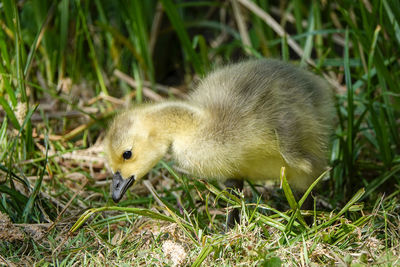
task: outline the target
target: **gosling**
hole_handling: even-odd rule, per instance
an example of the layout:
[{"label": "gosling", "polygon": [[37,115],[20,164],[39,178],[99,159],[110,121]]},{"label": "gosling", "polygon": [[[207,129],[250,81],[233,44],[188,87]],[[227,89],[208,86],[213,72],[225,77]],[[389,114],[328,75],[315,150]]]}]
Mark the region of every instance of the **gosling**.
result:
[{"label": "gosling", "polygon": [[[223,180],[228,187],[243,189],[243,179],[259,182],[279,179],[281,167],[285,166],[289,184],[299,192],[304,192],[309,186],[326,168],[328,143],[334,114],[331,89],[323,79],[305,70],[277,60],[267,59],[258,59],[229,65],[210,73],[189,96],[188,100],[180,101],[169,101],[139,105],[118,115],[111,124],[105,139],[105,150],[108,162],[113,172],[112,197],[115,202],[119,202],[129,187],[148,173],[169,150],[179,166],[196,177]],[[237,212],[228,216],[229,226],[239,220]]]}]

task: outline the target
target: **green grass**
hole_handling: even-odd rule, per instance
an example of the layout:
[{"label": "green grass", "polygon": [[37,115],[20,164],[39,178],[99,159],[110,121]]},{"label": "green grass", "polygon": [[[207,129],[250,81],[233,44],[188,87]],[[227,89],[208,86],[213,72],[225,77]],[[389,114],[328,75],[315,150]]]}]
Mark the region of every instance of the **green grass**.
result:
[{"label": "green grass", "polygon": [[[0,265],[111,265],[125,266],[142,264],[163,265],[251,265],[255,266],[306,265],[373,265],[394,266],[399,264],[400,238],[398,227],[400,223],[400,119],[400,3],[395,0],[337,1],[264,1],[237,0],[238,8],[233,8],[232,1],[102,1],[21,1],[2,0],[0,7]],[[300,65],[326,78],[335,90],[337,119],[331,148],[329,173],[318,181],[311,195],[315,197],[314,211],[300,211],[303,200],[296,202],[282,173],[282,189],[274,189],[248,184],[240,198],[229,194],[213,181],[201,181],[178,172],[168,158],[153,169],[146,180],[130,190],[118,206],[114,206],[109,193],[110,174],[104,164],[101,145],[109,118],[116,112],[132,104],[163,98],[181,98],[209,69],[248,57],[267,57],[280,58]],[[224,232],[226,210],[225,201],[232,207],[241,207],[243,222],[230,232]],[[307,225],[303,218],[312,215],[313,225]]]}]

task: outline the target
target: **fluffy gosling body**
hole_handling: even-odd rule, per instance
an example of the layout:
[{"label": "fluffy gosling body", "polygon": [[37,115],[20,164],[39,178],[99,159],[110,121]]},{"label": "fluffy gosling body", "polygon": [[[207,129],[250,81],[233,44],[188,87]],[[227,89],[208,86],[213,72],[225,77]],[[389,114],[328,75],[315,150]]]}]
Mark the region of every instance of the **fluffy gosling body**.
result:
[{"label": "fluffy gosling body", "polygon": [[247,180],[260,181],[279,178],[279,173],[282,166],[286,167],[289,183],[299,191],[304,191],[323,171],[326,166],[326,157],[333,116],[333,108],[331,90],[324,80],[305,70],[277,60],[252,60],[226,66],[209,74],[190,95],[187,101],[169,101],[139,105],[116,116],[110,127],[105,140],[105,149],[109,164],[114,174],[112,190],[114,201],[118,202],[133,181],[141,179],[169,150],[181,168],[196,176],[224,180],[228,179]]}]

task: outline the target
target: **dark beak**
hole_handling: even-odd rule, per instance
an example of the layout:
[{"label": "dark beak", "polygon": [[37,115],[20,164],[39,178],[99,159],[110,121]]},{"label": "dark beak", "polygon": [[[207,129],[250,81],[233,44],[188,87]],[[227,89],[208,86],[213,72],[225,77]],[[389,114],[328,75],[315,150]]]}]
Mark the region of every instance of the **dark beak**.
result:
[{"label": "dark beak", "polygon": [[111,191],[112,189],[112,198],[115,203],[118,203],[121,199],[129,187],[133,184],[135,180],[135,176],[133,175],[129,178],[124,180],[119,172],[116,172],[113,177],[112,186]]}]

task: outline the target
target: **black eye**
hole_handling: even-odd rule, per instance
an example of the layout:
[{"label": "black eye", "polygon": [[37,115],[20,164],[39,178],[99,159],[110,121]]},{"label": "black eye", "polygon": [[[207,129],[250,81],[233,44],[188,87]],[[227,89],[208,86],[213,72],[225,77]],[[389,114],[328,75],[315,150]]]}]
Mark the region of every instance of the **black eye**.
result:
[{"label": "black eye", "polygon": [[125,151],[122,156],[124,156],[122,157],[126,160],[131,158],[132,154],[132,152],[130,151]]}]

